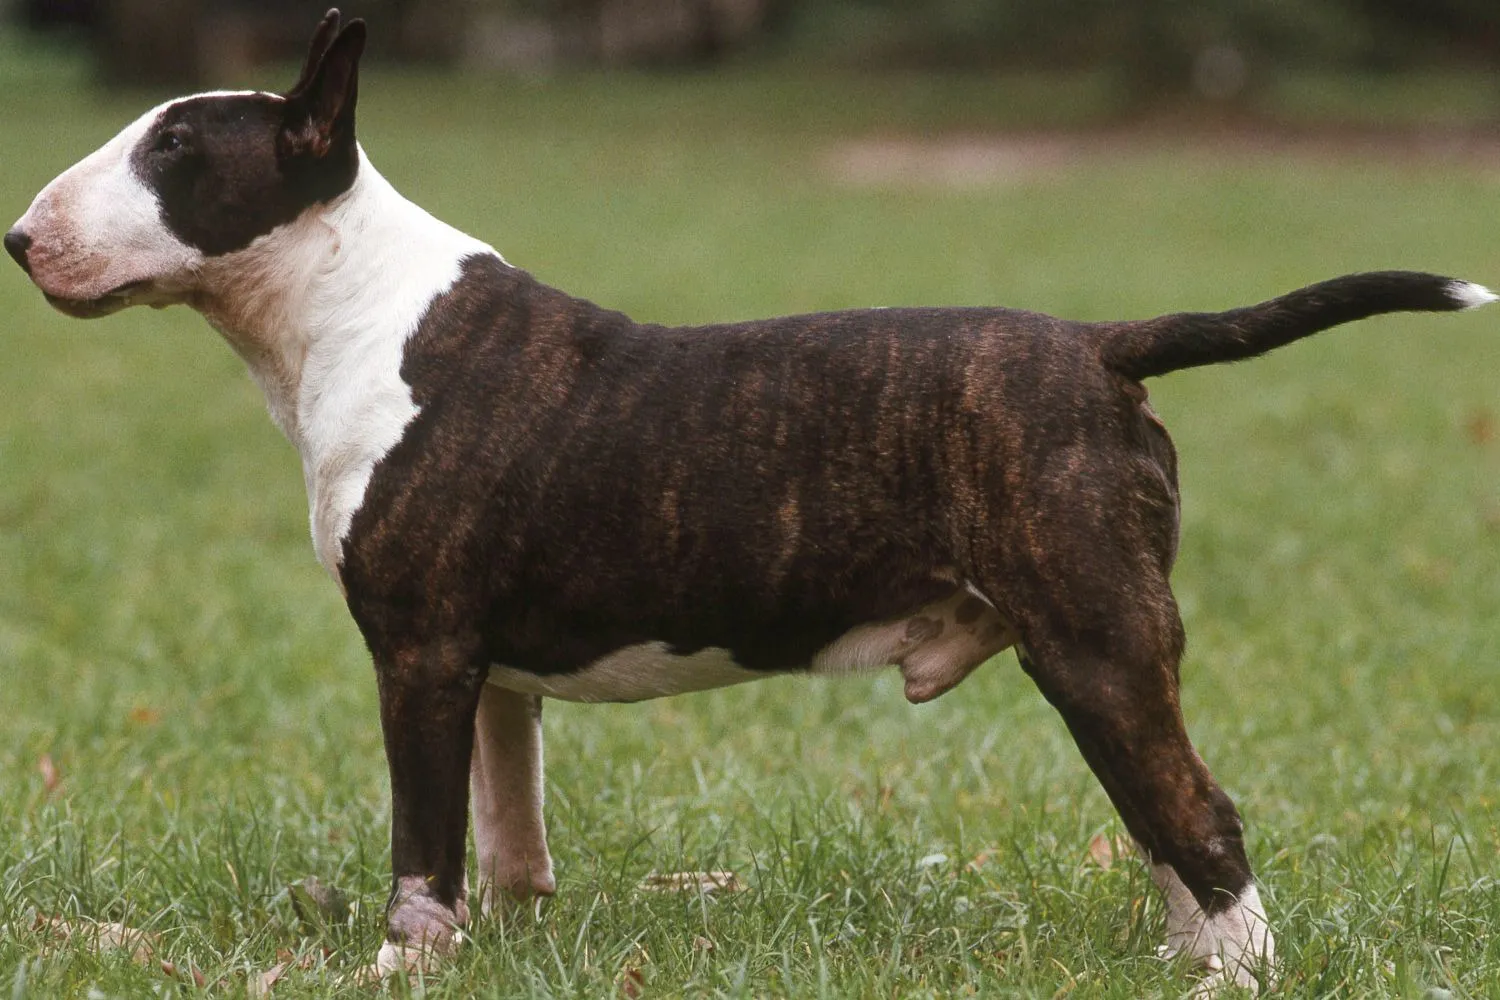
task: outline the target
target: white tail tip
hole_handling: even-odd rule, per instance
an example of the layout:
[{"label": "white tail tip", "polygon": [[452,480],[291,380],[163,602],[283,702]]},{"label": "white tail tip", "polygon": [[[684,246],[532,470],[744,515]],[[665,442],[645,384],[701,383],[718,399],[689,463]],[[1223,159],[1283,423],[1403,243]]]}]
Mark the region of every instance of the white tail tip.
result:
[{"label": "white tail tip", "polygon": [[1500,299],[1498,295],[1482,285],[1465,281],[1456,280],[1449,283],[1448,293],[1461,310],[1469,310],[1478,308]]}]

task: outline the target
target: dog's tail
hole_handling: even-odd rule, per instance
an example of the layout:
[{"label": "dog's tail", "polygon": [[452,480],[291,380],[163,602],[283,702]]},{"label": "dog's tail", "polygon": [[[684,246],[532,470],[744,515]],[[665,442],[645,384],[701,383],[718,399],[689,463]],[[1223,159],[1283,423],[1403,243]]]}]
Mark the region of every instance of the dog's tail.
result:
[{"label": "dog's tail", "polygon": [[1452,311],[1478,308],[1500,297],[1484,287],[1470,282],[1419,272],[1389,271],[1349,275],[1314,284],[1260,304],[1219,313],[1179,313],[1142,321],[1105,324],[1101,358],[1106,366],[1135,380],[1162,375],[1179,369],[1250,358],[1334,326],[1379,314],[1402,311]]}]

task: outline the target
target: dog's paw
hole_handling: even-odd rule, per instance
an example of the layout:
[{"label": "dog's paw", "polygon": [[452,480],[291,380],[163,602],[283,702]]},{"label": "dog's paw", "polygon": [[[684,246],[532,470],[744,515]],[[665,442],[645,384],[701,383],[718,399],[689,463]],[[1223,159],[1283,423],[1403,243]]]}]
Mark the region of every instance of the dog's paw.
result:
[{"label": "dog's paw", "polygon": [[1190,995],[1199,999],[1213,996],[1225,987],[1263,988],[1271,982],[1275,958],[1275,942],[1257,889],[1252,883],[1234,900],[1211,916],[1202,911],[1192,896],[1170,868],[1162,865],[1153,865],[1152,876],[1162,890],[1167,904],[1166,943],[1157,949],[1157,955],[1165,960],[1184,959],[1208,974],[1196,984]]},{"label": "dog's paw", "polygon": [[[1234,985],[1225,975],[1221,967],[1211,971],[1201,979],[1197,981],[1187,995],[1189,1000],[1218,1000],[1225,990]],[[1204,967],[1208,969],[1208,964],[1204,962]]]},{"label": "dog's paw", "polygon": [[406,943],[387,940],[382,946],[370,971],[375,979],[383,979],[396,974],[419,973],[430,973],[439,969],[446,960],[451,958],[463,941],[465,935],[460,931],[453,931],[441,947],[420,947]]},{"label": "dog's paw", "polygon": [[1216,955],[1203,960],[1202,967],[1209,973],[1198,981],[1188,995],[1190,1000],[1216,1000],[1231,988],[1244,989],[1259,993],[1270,989],[1273,983],[1270,966],[1258,966],[1254,969],[1242,963],[1236,963],[1233,969],[1228,968]]},{"label": "dog's paw", "polygon": [[[1197,1000],[1214,996],[1229,985],[1258,991],[1271,986],[1275,960],[1275,942],[1256,888],[1252,884],[1228,907],[1202,921],[1196,936],[1191,941],[1169,934],[1168,944],[1162,950],[1174,955],[1187,955],[1209,974],[1198,983],[1190,995]],[[1183,926],[1178,929],[1185,933],[1189,928]]]},{"label": "dog's paw", "polygon": [[456,952],[464,938],[461,928],[470,919],[466,900],[458,899],[451,908],[433,896],[425,879],[408,875],[399,880],[387,917],[387,940],[380,950],[371,972],[379,979],[398,973],[432,972]]},{"label": "dog's paw", "polygon": [[[1272,962],[1246,951],[1237,958],[1227,960],[1221,952],[1195,953],[1194,947],[1163,944],[1155,950],[1159,958],[1169,961],[1180,959],[1188,960],[1204,974],[1193,986],[1188,995],[1191,1000],[1208,1000],[1219,997],[1224,990],[1234,987],[1259,992],[1269,988],[1274,983]],[[1266,947],[1274,959],[1274,945]]]},{"label": "dog's paw", "polygon": [[1206,966],[1209,960],[1218,961],[1218,956],[1214,949],[1217,941],[1205,927],[1206,918],[1194,901],[1191,913],[1173,912],[1168,915],[1165,943],[1157,947],[1156,954],[1164,960],[1173,960],[1182,957],[1188,957]]},{"label": "dog's paw", "polygon": [[503,920],[519,915],[539,912],[542,900],[555,894],[556,884],[549,858],[544,855],[534,864],[491,865],[491,877],[482,877],[476,889],[482,915]]},{"label": "dog's paw", "polygon": [[1275,941],[1256,887],[1252,884],[1245,889],[1235,903],[1209,920],[1217,939],[1217,953],[1223,964],[1222,974],[1235,985],[1254,988],[1268,982],[1275,963]]}]

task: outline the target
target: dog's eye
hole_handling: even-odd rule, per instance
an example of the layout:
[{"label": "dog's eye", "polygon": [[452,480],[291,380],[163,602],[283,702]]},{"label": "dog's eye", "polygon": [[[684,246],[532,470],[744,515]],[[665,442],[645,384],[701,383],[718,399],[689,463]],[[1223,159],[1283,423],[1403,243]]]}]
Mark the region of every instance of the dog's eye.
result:
[{"label": "dog's eye", "polygon": [[155,144],[155,151],[162,153],[173,153],[183,148],[183,141],[177,133],[169,131],[161,134]]}]

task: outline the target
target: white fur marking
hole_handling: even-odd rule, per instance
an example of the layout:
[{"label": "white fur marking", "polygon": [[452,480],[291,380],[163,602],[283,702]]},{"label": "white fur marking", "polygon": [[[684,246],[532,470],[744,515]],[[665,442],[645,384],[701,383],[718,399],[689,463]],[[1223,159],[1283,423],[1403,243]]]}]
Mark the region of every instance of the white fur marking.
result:
[{"label": "white fur marking", "polygon": [[478,867],[477,882],[482,912],[490,913],[501,900],[551,894],[556,888],[547,846],[544,816],[543,746],[539,703],[535,697],[486,684],[480,696],[471,769],[473,828]]},{"label": "white fur marking", "polygon": [[1500,299],[1496,294],[1484,286],[1466,281],[1457,280],[1450,282],[1448,288],[1448,295],[1465,310],[1470,310],[1478,308]]},{"label": "white fur marking", "polygon": [[186,290],[202,257],[196,250],[180,242],[162,223],[158,198],[134,172],[131,155],[163,111],[176,102],[167,102],[143,114],[107,143],[58,176],[39,193],[15,227],[33,238],[28,260],[34,282],[46,293],[64,300],[83,301],[96,300],[122,285],[145,281],[153,282],[152,293],[140,301],[167,301]]},{"label": "white fur marking", "polygon": [[246,90],[216,90],[198,93],[175,99],[166,103],[163,108],[173,106],[201,98],[256,96],[270,98],[277,101],[282,101],[286,99],[281,95],[268,91]]},{"label": "white fur marking", "polygon": [[1207,916],[1170,864],[1150,863],[1148,852],[1137,843],[1137,850],[1147,861],[1153,881],[1163,895],[1166,907],[1166,942],[1157,950],[1160,956],[1167,959],[1186,956],[1211,973],[1192,991],[1195,998],[1212,996],[1224,985],[1252,986],[1272,974],[1275,957],[1275,942],[1256,886],[1252,881],[1239,895],[1235,902],[1212,917]]},{"label": "white fur marking", "polygon": [[444,963],[466,941],[466,935],[460,930],[455,930],[442,947],[429,947],[424,944],[399,944],[386,940],[378,951],[376,961],[369,969],[376,979],[384,979],[397,974],[431,974],[441,969]]},{"label": "white fur marking", "polygon": [[[1162,894],[1166,906],[1165,929],[1165,942],[1157,952],[1164,958],[1173,958],[1180,954],[1193,954],[1194,947],[1203,937],[1206,916],[1194,897],[1170,865],[1148,862],[1152,879]],[[1141,849],[1141,857],[1148,857],[1147,852]]]},{"label": "white fur marking", "polygon": [[492,667],[488,682],[512,690],[575,702],[631,702],[727,686],[769,676],[769,672],[748,669],[737,665],[726,650],[711,647],[686,656],[673,655],[665,642],[654,641],[621,648],[578,670],[563,674],[541,675],[506,667]]},{"label": "white fur marking", "polygon": [[[1015,638],[987,600],[981,613],[961,626],[955,620],[956,609],[974,594],[971,588],[956,587],[949,597],[913,611],[895,621],[859,626],[844,634],[814,655],[809,672],[839,676],[897,665],[907,679],[907,697],[914,701],[926,701],[958,683],[975,667],[1011,644]],[[636,701],[727,686],[798,670],[798,664],[786,664],[786,671],[752,670],[737,665],[728,651],[711,647],[686,656],[673,655],[665,642],[653,641],[622,648],[576,671],[545,676],[506,666],[491,667],[489,682],[511,690],[573,701]],[[930,627],[935,624],[942,627],[934,634]]]},{"label": "white fur marking", "polygon": [[398,194],[360,153],[359,169],[350,191],[257,239],[242,251],[207,258],[179,241],[161,221],[159,200],[134,172],[131,156],[163,112],[182,102],[205,98],[259,95],[254,91],[216,91],[178,99],[155,107],[44,188],[16,226],[33,238],[29,259],[36,284],[59,299],[88,303],[126,284],[149,282],[139,294],[105,299],[110,306],[187,301],[202,312],[246,362],[265,395],[272,418],[300,451],[309,498],[311,529],[319,561],[338,579],[344,538],[377,463],[398,441],[418,411],[399,373],[405,344],[433,299],[454,286],[464,257],[497,254],[492,247],[440,222]]},{"label": "white fur marking", "polygon": [[204,266],[206,290],[200,308],[246,361],[265,394],[273,419],[300,451],[309,498],[312,536],[319,561],[337,578],[344,540],[376,465],[399,440],[418,410],[400,373],[405,345],[430,303],[458,281],[461,262],[472,255],[500,256],[492,247],[441,222],[398,194],[361,153],[357,177],[350,190],[325,206],[317,206],[237,252],[213,259]]},{"label": "white fur marking", "polygon": [[1242,890],[1234,903],[1205,921],[1203,937],[1212,939],[1214,952],[1223,963],[1222,974],[1226,980],[1241,986],[1255,986],[1257,973],[1274,965],[1275,947],[1266,914],[1255,885],[1251,883]]},{"label": "white fur marking", "polygon": [[458,280],[462,259],[475,255],[500,256],[492,247],[442,223],[399,195],[362,155],[355,187],[323,220],[333,231],[335,260],[325,281],[307,299],[308,328],[322,333],[308,345],[297,402],[299,445],[307,471],[314,540],[320,560],[335,575],[350,522],[362,501],[375,465],[400,439],[417,410],[399,373],[405,345],[430,303]]},{"label": "white fur marking", "polygon": [[963,586],[964,590],[970,595],[977,598],[992,609],[996,606],[970,581],[964,581]]},{"label": "white fur marking", "polygon": [[114,300],[117,307],[134,304],[167,304],[180,301],[193,286],[202,255],[179,241],[161,222],[158,196],[135,174],[132,158],[140,143],[164,112],[185,102],[204,98],[258,96],[281,100],[280,96],[258,91],[212,91],[166,101],[144,113],[105,144],[51,181],[37,196],[15,227],[33,238],[28,260],[34,280],[46,293],[65,300],[91,301],[127,284],[150,282],[142,291]]},{"label": "white fur marking", "polygon": [[873,671],[891,666],[902,653],[911,649],[914,645],[906,636],[907,624],[904,618],[894,623],[884,623],[858,626],[840,636],[814,656],[810,669],[812,673],[837,676]]}]

